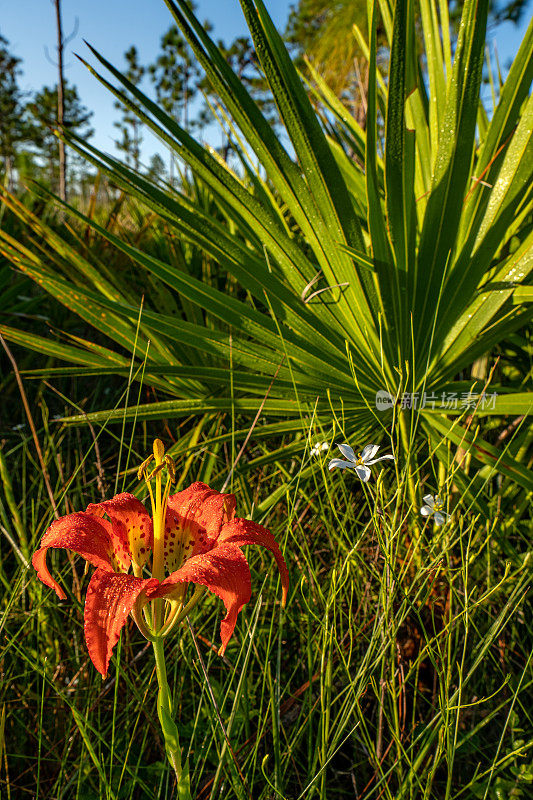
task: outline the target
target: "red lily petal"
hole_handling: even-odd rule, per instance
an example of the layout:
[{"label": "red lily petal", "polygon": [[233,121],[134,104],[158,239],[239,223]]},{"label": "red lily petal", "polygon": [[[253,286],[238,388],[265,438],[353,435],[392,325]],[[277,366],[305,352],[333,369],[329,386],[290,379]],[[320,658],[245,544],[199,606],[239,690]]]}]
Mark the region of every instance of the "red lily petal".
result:
[{"label": "red lily petal", "polygon": [[204,586],[223,601],[227,611],[226,617],[222,620],[220,630],[222,643],[219,653],[223,654],[234,630],[238,614],[251,597],[251,582],[249,569],[246,559],[238,547],[232,544],[225,544],[215,547],[207,553],[191,557],[180,568],[165,579],[157,588],[146,591],[149,597],[171,597],[176,590],[176,584],[191,582],[195,584]]},{"label": "red lily petal", "polygon": [[124,569],[128,569],[130,556],[136,564],[143,566],[149,557],[153,542],[153,529],[151,517],[142,503],[133,495],[129,493],[120,493],[109,500],[94,504],[90,504],[87,508],[88,513],[100,516],[107,514],[113,524],[114,532],[122,547],[122,556],[125,565]]},{"label": "red lily petal", "polygon": [[61,587],[50,574],[46,562],[46,551],[51,547],[68,549],[80,555],[91,564],[108,572],[113,572],[117,567],[117,561],[115,557],[113,543],[108,523],[104,520],[97,520],[92,516],[83,512],[77,512],[63,517],[55,521],[48,529],[41,541],[39,549],[33,554],[32,563],[40,580],[46,585],[54,589],[60,599],[65,599],[66,595]]},{"label": "red lily petal", "polygon": [[105,678],[113,649],[119,638],[120,633],[135,602],[143,591],[158,584],[158,580],[137,578],[131,575],[111,573],[98,568],[94,573],[87,589],[84,618],[85,637],[90,657],[97,670]]},{"label": "red lily petal", "polygon": [[196,482],[183,491],[169,497],[168,502],[168,507],[177,517],[197,524],[199,529],[204,529],[208,538],[213,541],[217,538],[223,524],[231,521],[234,517],[236,502],[234,495],[220,493],[212,489],[204,483]]},{"label": "red lily petal", "polygon": [[223,526],[217,541],[217,547],[219,543],[232,544],[239,546],[248,545],[259,545],[264,547],[271,551],[276,561],[280,574],[282,585],[282,604],[285,605],[288,590],[289,580],[288,570],[284,558],[274,537],[269,530],[258,524],[248,520],[238,518],[234,518],[231,522]]}]

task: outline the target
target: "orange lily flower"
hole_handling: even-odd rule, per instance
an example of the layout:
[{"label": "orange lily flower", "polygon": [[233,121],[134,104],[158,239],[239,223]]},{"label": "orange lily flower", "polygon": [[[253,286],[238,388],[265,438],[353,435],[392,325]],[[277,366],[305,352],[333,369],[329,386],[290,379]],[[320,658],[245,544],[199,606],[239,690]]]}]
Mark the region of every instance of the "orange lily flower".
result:
[{"label": "orange lily flower", "polygon": [[[259,524],[235,517],[235,496],[211,490],[205,483],[196,482],[185,490],[171,496],[167,493],[155,503],[153,519],[142,503],[132,494],[121,493],[106,501],[88,506],[85,512],[72,513],[55,521],[45,533],[32,561],[40,581],[55,590],[61,600],[67,595],[50,573],[46,563],[48,548],[64,548],[80,555],[95,568],[87,590],[84,615],[84,631],[90,657],[97,670],[105,677],[113,649],[130,612],[143,634],[152,639],[164,636],[184,618],[206,588],[223,600],[227,612],[220,629],[222,643],[219,652],[223,654],[235,628],[238,614],[251,597],[251,579],[247,561],[240,548],[250,544],[262,545],[273,553],[281,576],[284,605],[288,588],[288,572],[284,559],[272,534]],[[198,586],[192,600],[184,604],[188,583]],[[152,577],[143,577],[143,568],[149,567],[151,557]],[[163,620],[163,600],[167,601],[167,619]],[[152,613],[142,614],[150,600]]]}]

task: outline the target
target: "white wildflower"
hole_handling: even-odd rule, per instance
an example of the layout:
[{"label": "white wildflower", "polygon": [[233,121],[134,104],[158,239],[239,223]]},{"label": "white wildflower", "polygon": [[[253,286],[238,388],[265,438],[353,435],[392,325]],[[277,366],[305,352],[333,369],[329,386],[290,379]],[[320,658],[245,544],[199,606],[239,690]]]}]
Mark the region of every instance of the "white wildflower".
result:
[{"label": "white wildflower", "polygon": [[443,500],[438,495],[434,496],[429,494],[423,497],[425,505],[422,506],[420,510],[421,515],[429,517],[434,515],[434,521],[437,526],[444,525],[449,514],[448,514],[442,510],[444,506]]},{"label": "white wildflower", "polygon": [[315,444],[310,451],[310,456],[318,456],[322,452],[329,449],[329,442],[324,441]]},{"label": "white wildflower", "polygon": [[371,473],[369,466],[383,460],[389,459],[396,460],[392,454],[387,454],[379,458],[374,458],[380,446],[371,444],[365,446],[361,453],[356,455],[354,451],[347,443],[337,445],[342,454],[349,460],[333,459],[328,466],[330,470],[338,467],[342,469],[354,469],[360,479],[364,482],[369,480]]}]

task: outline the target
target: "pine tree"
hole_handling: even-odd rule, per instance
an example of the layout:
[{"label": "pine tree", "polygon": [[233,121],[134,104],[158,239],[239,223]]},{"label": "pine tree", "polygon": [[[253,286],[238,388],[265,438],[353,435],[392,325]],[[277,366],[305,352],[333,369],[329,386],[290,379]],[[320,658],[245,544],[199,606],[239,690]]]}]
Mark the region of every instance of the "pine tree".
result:
[{"label": "pine tree", "polygon": [[13,187],[13,170],[18,147],[28,136],[28,128],[24,119],[23,94],[18,85],[18,78],[21,72],[20,66],[21,60],[9,52],[9,42],[0,34],[0,154],[4,179],[9,189]]},{"label": "pine tree", "polygon": [[187,43],[176,26],[172,26],[164,35],[161,40],[161,53],[154,64],[149,67],[149,72],[154,83],[158,100],[166,111],[173,116],[187,129],[190,121],[190,105],[197,92],[197,83],[199,76],[199,68]]},{"label": "pine tree", "polygon": [[[155,88],[157,100],[166,112],[177,120],[181,126],[188,130],[199,127],[202,119],[192,118],[191,108],[198,91],[198,86],[201,79],[200,69],[192,51],[184,37],[176,26],[171,26],[161,39],[161,50],[160,54],[154,63],[147,68]],[[171,152],[170,157],[170,180],[173,181],[174,167],[174,158]],[[206,22],[206,30],[210,27]]]},{"label": "pine tree", "polygon": [[[118,109],[122,110],[122,119],[114,124],[121,133],[121,139],[115,140],[116,148],[125,153],[127,163],[131,165],[138,171],[140,163],[141,144],[143,139],[141,122],[129,109],[117,101],[114,105]],[[124,53],[128,68],[124,74],[133,85],[138,86],[142,82],[147,68],[140,64],[137,48],[132,46]]]},{"label": "pine tree", "polygon": [[[54,87],[45,87],[37,93],[27,107],[31,141],[36,148],[40,157],[44,160],[49,182],[53,191],[59,191],[60,175],[59,153],[55,131],[57,124],[58,88]],[[63,96],[64,109],[63,114],[63,127],[86,139],[90,138],[94,132],[90,127],[89,123],[93,114],[82,103],[75,86],[65,82]],[[67,177],[67,182],[72,179],[72,167]]]},{"label": "pine tree", "polygon": [[146,177],[150,180],[154,182],[164,181],[166,177],[166,171],[165,164],[162,157],[157,152],[151,157]]}]

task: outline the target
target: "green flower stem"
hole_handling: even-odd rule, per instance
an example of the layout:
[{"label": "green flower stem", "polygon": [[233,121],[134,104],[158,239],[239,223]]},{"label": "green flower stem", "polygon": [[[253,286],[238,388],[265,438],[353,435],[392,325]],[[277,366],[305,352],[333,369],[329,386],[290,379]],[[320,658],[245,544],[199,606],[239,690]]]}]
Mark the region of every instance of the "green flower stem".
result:
[{"label": "green flower stem", "polygon": [[[405,411],[401,408],[398,414],[398,418],[401,438],[406,460],[407,478],[409,497],[415,515],[418,510],[418,503],[417,492],[413,475],[413,468],[410,441]],[[414,557],[416,566],[420,566],[421,562],[420,549],[420,534],[418,522],[415,522],[413,527],[414,533]]]},{"label": "green flower stem", "polygon": [[183,766],[181,760],[181,750],[179,743],[178,729],[173,719],[171,697],[167,679],[166,666],[164,655],[164,640],[158,637],[152,643],[155,658],[157,679],[159,687],[157,705],[158,714],[165,741],[165,747],[168,759],[176,775],[177,783],[177,796],[179,800],[192,800],[187,761]]},{"label": "green flower stem", "polygon": [[398,418],[401,438],[405,454],[407,470],[408,485],[410,500],[415,511],[418,505],[417,498],[417,494],[412,471],[412,465],[411,450],[405,412],[401,409],[398,414]]}]

